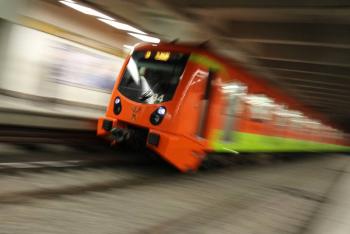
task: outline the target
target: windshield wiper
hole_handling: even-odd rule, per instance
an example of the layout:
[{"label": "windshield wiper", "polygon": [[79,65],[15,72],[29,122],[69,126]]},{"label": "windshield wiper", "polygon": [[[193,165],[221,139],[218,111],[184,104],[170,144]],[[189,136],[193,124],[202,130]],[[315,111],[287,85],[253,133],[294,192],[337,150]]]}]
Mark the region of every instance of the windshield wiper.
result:
[{"label": "windshield wiper", "polygon": [[140,101],[144,101],[148,99],[153,96],[152,90],[148,89],[150,90],[147,91],[138,98]]}]

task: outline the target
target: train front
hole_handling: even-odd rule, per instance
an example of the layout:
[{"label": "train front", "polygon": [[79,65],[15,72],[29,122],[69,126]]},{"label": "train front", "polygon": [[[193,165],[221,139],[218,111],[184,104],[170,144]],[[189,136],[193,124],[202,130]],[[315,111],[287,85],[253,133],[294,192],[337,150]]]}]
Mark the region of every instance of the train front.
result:
[{"label": "train front", "polygon": [[131,55],[127,58],[116,82],[105,117],[99,118],[97,134],[108,138],[117,144],[126,144],[132,147],[144,146],[154,151],[181,171],[196,170],[204,155],[203,144],[194,137],[194,123],[198,111],[188,108],[188,104],[192,105],[196,98],[187,97],[186,93],[189,89],[189,84],[193,83],[193,67],[189,62],[190,54],[189,50],[175,50],[165,46],[144,45],[135,48]]}]

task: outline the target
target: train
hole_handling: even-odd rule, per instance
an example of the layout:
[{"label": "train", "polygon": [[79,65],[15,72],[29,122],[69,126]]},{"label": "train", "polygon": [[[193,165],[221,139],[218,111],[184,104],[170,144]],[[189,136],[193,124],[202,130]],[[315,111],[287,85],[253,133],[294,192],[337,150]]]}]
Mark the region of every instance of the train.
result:
[{"label": "train", "polygon": [[142,145],[154,152],[182,172],[196,171],[208,154],[219,153],[225,157],[225,153],[234,154],[244,153],[309,152],[350,152],[350,146],[345,133],[328,124],[317,114],[307,109],[300,103],[271,84],[251,73],[231,60],[215,53],[204,46],[172,43],[161,43],[157,44],[138,44],[126,58],[122,68],[117,78],[105,115],[98,119],[97,130],[97,135],[105,138],[116,144],[123,144],[128,141],[131,147]]}]

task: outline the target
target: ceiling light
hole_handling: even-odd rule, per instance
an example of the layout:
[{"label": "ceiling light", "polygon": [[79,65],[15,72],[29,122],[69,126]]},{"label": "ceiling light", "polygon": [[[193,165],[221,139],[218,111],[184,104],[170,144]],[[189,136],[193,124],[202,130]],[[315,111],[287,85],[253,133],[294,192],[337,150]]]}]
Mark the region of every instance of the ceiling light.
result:
[{"label": "ceiling light", "polygon": [[109,25],[118,29],[126,31],[133,32],[141,34],[146,34],[146,33],[134,27],[127,24],[121,23],[113,20],[99,19],[101,18],[97,19]]},{"label": "ceiling light", "polygon": [[153,43],[159,43],[160,41],[160,39],[158,38],[145,35],[142,35],[134,33],[127,33],[130,35],[143,41]]},{"label": "ceiling light", "polygon": [[85,6],[72,2],[74,1],[61,0],[63,1],[58,1],[61,3],[76,10],[85,14],[86,14],[94,16],[105,19],[113,20],[114,19],[96,10],[89,7]]}]

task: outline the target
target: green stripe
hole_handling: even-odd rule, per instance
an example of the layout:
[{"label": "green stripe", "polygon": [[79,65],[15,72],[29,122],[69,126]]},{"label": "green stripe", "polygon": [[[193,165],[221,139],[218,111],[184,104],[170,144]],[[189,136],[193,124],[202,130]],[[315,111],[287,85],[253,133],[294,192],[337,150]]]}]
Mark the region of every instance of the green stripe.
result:
[{"label": "green stripe", "polygon": [[217,70],[222,70],[223,68],[223,66],[219,63],[205,56],[198,54],[192,53],[189,59],[189,61],[197,63],[212,69]]},{"label": "green stripe", "polygon": [[211,144],[214,150],[220,152],[292,152],[296,151],[301,152],[320,152],[333,151],[350,152],[350,147],[337,145],[333,144],[328,144],[310,141],[279,137],[247,133],[239,132],[232,132],[232,141],[228,142],[222,141],[223,131],[217,130],[214,134],[212,139]]}]

